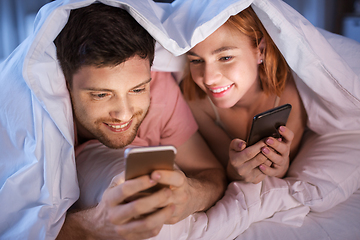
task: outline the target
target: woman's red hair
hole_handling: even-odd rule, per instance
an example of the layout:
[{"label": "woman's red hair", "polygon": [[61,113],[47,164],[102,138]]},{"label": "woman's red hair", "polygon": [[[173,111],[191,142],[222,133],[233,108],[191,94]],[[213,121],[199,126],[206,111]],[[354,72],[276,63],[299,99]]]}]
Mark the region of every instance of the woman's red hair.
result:
[{"label": "woman's red hair", "polygon": [[[284,89],[289,72],[289,67],[284,58],[269,35],[259,19],[251,7],[250,6],[236,15],[230,17],[225,24],[229,24],[235,29],[240,31],[251,39],[254,48],[257,48],[261,40],[264,38],[267,47],[264,50],[264,59],[263,63],[259,65],[259,76],[262,89],[267,95],[274,94],[281,96]],[[192,100],[197,96],[200,98],[204,98],[206,94],[193,80],[190,73],[188,63],[187,64],[186,73],[182,85],[183,94],[187,100]]]}]

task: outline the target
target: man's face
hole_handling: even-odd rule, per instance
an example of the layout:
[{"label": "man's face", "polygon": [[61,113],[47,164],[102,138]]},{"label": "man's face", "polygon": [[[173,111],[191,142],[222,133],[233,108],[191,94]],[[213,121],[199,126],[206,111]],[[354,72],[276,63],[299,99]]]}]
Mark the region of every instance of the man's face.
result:
[{"label": "man's face", "polygon": [[99,68],[92,66],[83,66],[73,77],[72,88],[69,88],[74,112],[75,121],[77,128],[78,137],[82,140],[97,139],[105,145],[111,148],[121,148],[131,143],[134,139],[138,129],[148,110],[150,103],[150,67],[149,60],[136,56],[119,65],[114,67],[103,67]]}]

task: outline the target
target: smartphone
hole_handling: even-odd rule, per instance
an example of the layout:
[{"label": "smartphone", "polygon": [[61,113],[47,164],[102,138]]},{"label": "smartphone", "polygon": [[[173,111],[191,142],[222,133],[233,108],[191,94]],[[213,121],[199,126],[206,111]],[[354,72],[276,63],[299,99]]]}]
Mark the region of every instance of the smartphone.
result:
[{"label": "smartphone", "polygon": [[[175,147],[170,145],[164,146],[135,147],[125,149],[124,156],[126,160],[125,165],[125,180],[133,179],[145,175],[149,175],[155,170],[173,170],[176,153],[177,151]],[[141,195],[147,195],[151,193],[155,192],[166,186],[161,184],[158,184],[151,188],[141,192]]]},{"label": "smartphone", "polygon": [[247,142],[247,146],[250,146],[267,137],[281,138],[281,136],[277,129],[281,126],[285,126],[292,108],[291,104],[287,104],[277,107],[256,115],[253,119],[252,124]]}]

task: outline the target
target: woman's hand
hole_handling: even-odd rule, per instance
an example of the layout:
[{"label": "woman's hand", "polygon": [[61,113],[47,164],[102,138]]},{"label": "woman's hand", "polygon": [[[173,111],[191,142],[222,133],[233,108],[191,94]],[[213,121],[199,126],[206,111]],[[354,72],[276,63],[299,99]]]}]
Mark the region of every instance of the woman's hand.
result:
[{"label": "woman's hand", "polygon": [[291,143],[294,138],[294,133],[289,129],[284,126],[279,127],[279,132],[283,138],[277,139],[270,137],[265,140],[266,147],[265,145],[261,150],[264,156],[265,156],[270,160],[272,164],[270,165],[263,164],[259,165],[259,168],[265,175],[278,177],[280,178],[284,177],[289,167],[290,157],[289,159]]},{"label": "woman's hand", "polygon": [[227,167],[227,173],[230,180],[242,181],[254,183],[258,183],[262,181],[266,176],[258,167],[261,165],[266,165],[270,166],[272,164],[267,158],[261,151],[262,148],[266,147],[266,145],[263,141],[259,141],[259,142],[249,147],[246,147],[246,143],[240,139],[233,139],[230,144],[229,155],[229,159]]},{"label": "woman's hand", "polygon": [[270,137],[264,140],[262,140],[247,148],[245,142],[239,139],[232,140],[229,151],[229,161],[227,167],[227,173],[230,180],[235,180],[256,183],[260,182],[267,176],[284,177],[289,167],[289,161],[290,148],[294,135],[291,130],[283,126],[279,127],[279,133],[282,135],[283,139],[277,139]]}]

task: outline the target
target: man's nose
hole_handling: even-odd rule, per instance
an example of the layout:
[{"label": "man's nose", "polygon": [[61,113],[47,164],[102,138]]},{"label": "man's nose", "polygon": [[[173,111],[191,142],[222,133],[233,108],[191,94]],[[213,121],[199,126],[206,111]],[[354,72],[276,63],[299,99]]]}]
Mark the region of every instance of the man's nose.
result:
[{"label": "man's nose", "polygon": [[133,109],[129,100],[125,97],[115,97],[115,98],[112,104],[109,114],[112,118],[120,120],[121,122],[125,122],[129,121],[132,117],[133,113],[132,109]]}]

